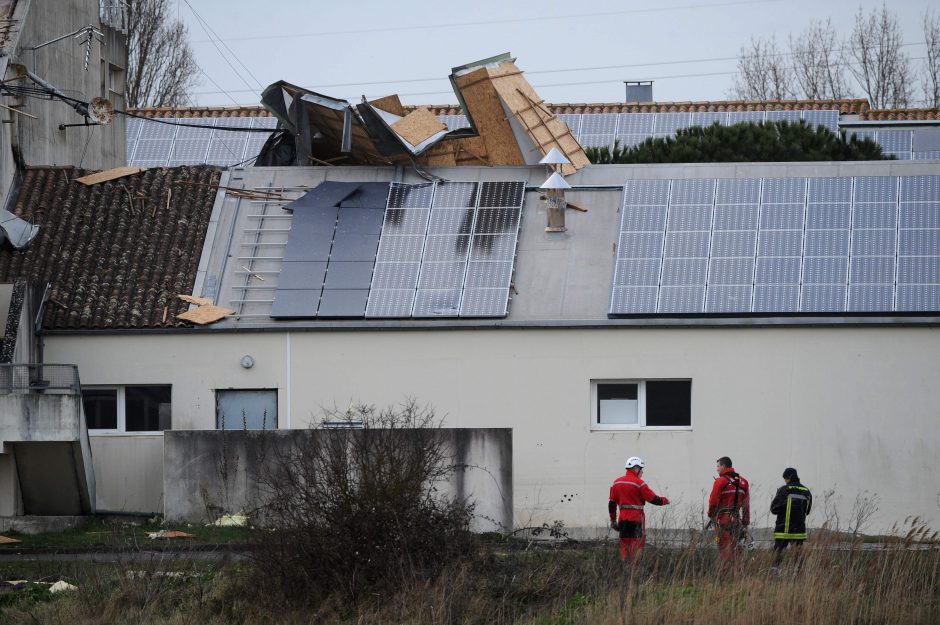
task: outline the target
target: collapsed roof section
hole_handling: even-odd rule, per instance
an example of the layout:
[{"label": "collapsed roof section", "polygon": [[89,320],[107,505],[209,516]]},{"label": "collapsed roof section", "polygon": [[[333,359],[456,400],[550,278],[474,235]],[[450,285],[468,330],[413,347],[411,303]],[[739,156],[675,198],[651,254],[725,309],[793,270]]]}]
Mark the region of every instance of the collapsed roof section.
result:
[{"label": "collapsed roof section", "polygon": [[583,150],[564,122],[557,118],[529,84],[508,53],[452,69],[450,81],[471,127],[450,130],[428,109],[421,107],[407,113],[396,95],[353,105],[346,101],[319,94],[282,81],[270,85],[262,94],[262,103],[279,121],[285,132],[274,136],[264,145],[257,165],[380,165],[409,163],[432,166],[489,165],[534,165],[554,147],[567,156],[571,164],[565,166],[564,173],[572,173],[589,164]]}]

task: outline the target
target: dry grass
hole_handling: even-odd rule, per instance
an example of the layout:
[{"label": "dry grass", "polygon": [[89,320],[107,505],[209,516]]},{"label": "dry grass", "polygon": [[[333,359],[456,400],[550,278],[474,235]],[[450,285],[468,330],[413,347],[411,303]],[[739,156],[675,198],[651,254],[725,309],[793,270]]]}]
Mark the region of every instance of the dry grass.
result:
[{"label": "dry grass", "polygon": [[[842,544],[820,531],[806,547],[801,567],[790,558],[779,572],[769,570],[771,553],[759,550],[747,553],[736,570],[721,572],[712,547],[694,541],[684,548],[648,548],[638,568],[625,567],[618,561],[614,542],[525,547],[525,543],[501,543],[485,547],[431,580],[415,574],[394,590],[361,593],[355,601],[335,595],[311,604],[299,600],[294,607],[270,600],[258,593],[248,567],[232,564],[221,567],[199,563],[174,563],[176,576],[162,575],[167,563],[98,565],[84,570],[77,564],[68,577],[81,588],[77,593],[42,602],[28,597],[0,608],[0,622],[81,625],[112,623],[174,624],[283,623],[506,625],[513,624],[550,625],[669,625],[690,624],[757,625],[785,622],[819,625],[864,624],[932,624],[940,622],[940,550],[935,536],[920,527],[914,527],[877,549],[860,541]],[[144,570],[144,574],[128,575],[128,569]]]}]

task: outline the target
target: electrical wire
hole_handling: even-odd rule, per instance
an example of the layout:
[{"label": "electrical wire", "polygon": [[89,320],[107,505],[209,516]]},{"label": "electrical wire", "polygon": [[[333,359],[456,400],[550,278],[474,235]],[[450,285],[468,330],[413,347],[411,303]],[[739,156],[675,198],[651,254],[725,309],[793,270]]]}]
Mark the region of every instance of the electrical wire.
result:
[{"label": "electrical wire", "polygon": [[[212,30],[201,16],[197,13],[188,0],[183,0],[189,8],[208,36],[216,49],[222,58],[240,80],[251,89],[255,88],[242,75],[235,66],[231,63],[226,55],[212,37]],[[226,46],[226,48],[232,56],[243,68],[247,69],[237,56]],[[255,78],[256,83],[263,89],[263,85]],[[225,45],[220,38],[219,42]],[[250,71],[247,72],[251,75]]]},{"label": "electrical wire", "polygon": [[[510,24],[565,20],[587,18],[606,18],[625,15],[666,12],[696,9],[708,9],[733,6],[775,3],[784,0],[737,0],[733,1],[704,4],[702,3],[676,6],[589,13],[548,16],[531,16],[523,18],[513,18],[467,22],[371,28],[294,34],[264,35],[229,38],[228,41],[243,41],[315,37],[324,36],[362,34],[436,29],[475,26],[488,26],[498,24]],[[204,39],[192,43],[205,43]]]},{"label": "electrical wire", "polygon": [[212,27],[208,23],[202,16],[197,13],[195,9],[188,0],[183,0],[190,9],[193,14],[200,22],[207,34],[211,31],[211,35],[227,50],[238,63],[262,90],[264,86],[251,71],[231,49]]}]

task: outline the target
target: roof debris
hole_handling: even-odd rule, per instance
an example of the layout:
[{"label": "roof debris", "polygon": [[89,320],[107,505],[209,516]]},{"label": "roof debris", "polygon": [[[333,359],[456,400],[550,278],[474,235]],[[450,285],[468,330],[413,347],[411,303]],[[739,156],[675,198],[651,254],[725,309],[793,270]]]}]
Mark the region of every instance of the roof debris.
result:
[{"label": "roof debris", "polygon": [[176,316],[177,319],[187,321],[199,325],[204,325],[216,322],[228,315],[234,314],[237,311],[217,306],[211,299],[198,297],[187,295],[178,295],[177,297],[182,300],[198,306]]},{"label": "roof debris", "polygon": [[83,176],[74,180],[77,182],[89,186],[135,174],[146,171],[146,168],[138,167],[125,167],[118,167]]},{"label": "roof debris", "polygon": [[354,105],[280,81],[269,86],[262,94],[262,103],[279,121],[286,133],[273,134],[262,150],[256,165],[299,165],[322,164],[380,165],[410,163],[431,166],[490,165],[535,165],[554,148],[571,162],[562,167],[562,173],[570,174],[590,164],[584,151],[565,123],[556,117],[523,76],[511,57],[508,53],[453,68],[450,80],[470,127],[450,130],[428,108],[420,107],[407,114],[396,94]]}]

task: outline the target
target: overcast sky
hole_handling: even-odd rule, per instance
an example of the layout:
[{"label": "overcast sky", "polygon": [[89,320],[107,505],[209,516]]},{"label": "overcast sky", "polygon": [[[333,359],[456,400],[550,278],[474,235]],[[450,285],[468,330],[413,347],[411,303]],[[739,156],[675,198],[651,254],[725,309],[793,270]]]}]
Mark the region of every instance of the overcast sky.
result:
[{"label": "overcast sky", "polygon": [[[539,93],[547,102],[615,102],[624,100],[623,80],[653,80],[655,101],[719,100],[727,97],[741,47],[752,37],[774,37],[785,46],[789,33],[799,34],[812,21],[831,17],[838,30],[848,35],[859,7],[867,11],[881,6],[880,0],[654,0],[538,1],[476,0],[460,3],[419,0],[269,0],[265,2],[238,0],[176,0],[175,15],[187,24],[196,59],[203,72],[194,93],[196,105],[257,104],[262,87],[281,79],[334,97],[357,101],[362,94],[372,98],[397,92],[405,103],[441,104],[457,102],[447,79],[452,67],[508,51]],[[940,6],[935,0],[893,0],[888,3],[905,33],[905,50],[918,68],[924,54],[922,17],[927,8]]]}]

